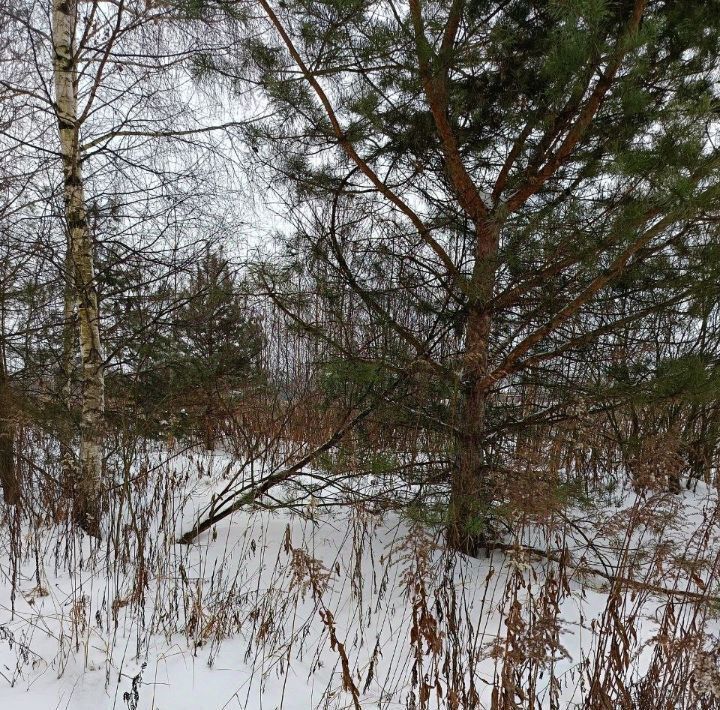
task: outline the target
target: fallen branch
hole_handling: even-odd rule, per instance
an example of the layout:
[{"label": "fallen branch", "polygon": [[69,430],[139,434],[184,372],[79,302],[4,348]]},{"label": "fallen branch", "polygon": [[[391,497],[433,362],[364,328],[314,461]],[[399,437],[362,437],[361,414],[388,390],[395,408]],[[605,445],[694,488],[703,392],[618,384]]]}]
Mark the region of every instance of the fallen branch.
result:
[{"label": "fallen branch", "polygon": [[639,590],[647,591],[664,596],[688,599],[695,601],[710,602],[720,604],[720,597],[699,592],[674,588],[669,588],[623,576],[610,573],[602,569],[578,563],[574,563],[570,558],[568,551],[559,552],[546,550],[539,548],[503,543],[496,543],[491,546],[490,551],[497,550],[508,552],[523,552],[544,559],[564,564],[581,573],[597,576],[615,584]]},{"label": "fallen branch", "polygon": [[[368,416],[373,410],[375,406],[369,406],[350,419],[343,425],[326,441],[291,466],[267,477],[258,485],[221,510],[212,513],[204,520],[199,521],[176,541],[181,544],[189,544],[199,535],[209,529],[222,520],[248,505],[253,504],[256,500],[264,495],[273,487],[286,481],[305,467],[321,454],[327,451],[340,442],[345,435]],[[229,503],[241,493],[234,493],[229,499],[222,502],[221,506]]]}]

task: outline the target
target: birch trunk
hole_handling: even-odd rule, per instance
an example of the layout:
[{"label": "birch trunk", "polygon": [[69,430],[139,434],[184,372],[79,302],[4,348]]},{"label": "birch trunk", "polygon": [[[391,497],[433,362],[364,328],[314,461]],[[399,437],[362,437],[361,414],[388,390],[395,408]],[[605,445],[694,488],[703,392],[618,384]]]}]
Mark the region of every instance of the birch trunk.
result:
[{"label": "birch trunk", "polygon": [[52,0],[52,34],[54,55],[53,64],[59,139],[63,165],[65,214],[68,234],[68,252],[71,263],[71,279],[77,304],[81,370],[80,374],[82,403],[79,469],[74,490],[74,512],[77,523],[90,534],[99,536],[104,403],[104,377],[97,293],[94,277],[93,242],[86,210],[79,144],[77,67],[74,38],[77,12],[77,0]]},{"label": "birch trunk", "polygon": [[60,444],[61,482],[64,499],[73,503],[74,493],[78,480],[77,463],[73,449],[73,440],[75,435],[73,419],[73,383],[76,376],[76,369],[77,337],[78,325],[76,317],[76,302],[70,242],[68,238],[66,245],[65,270],[64,305],[63,338],[63,374],[62,401],[65,408],[65,414],[59,434]]}]

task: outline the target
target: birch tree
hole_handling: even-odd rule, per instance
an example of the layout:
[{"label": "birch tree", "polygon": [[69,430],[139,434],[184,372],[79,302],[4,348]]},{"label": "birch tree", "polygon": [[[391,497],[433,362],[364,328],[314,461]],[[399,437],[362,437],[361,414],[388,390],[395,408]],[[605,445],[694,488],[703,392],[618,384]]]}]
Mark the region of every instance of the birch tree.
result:
[{"label": "birch tree", "polygon": [[104,366],[94,262],[94,245],[87,214],[85,188],[82,172],[82,157],[80,151],[80,120],[78,102],[78,80],[77,51],[75,39],[77,11],[77,3],[72,0],[53,0],[52,19],[53,72],[59,143],[62,162],[65,217],[67,228],[67,261],[71,286],[67,299],[77,304],[80,356],[82,405],[79,468],[75,485],[75,514],[78,522],[88,533],[98,536],[100,528],[100,499],[103,453],[103,421],[105,405],[104,384]]},{"label": "birch tree", "polygon": [[[196,51],[184,37],[178,14],[170,5],[131,0],[112,3],[99,0],[26,0],[0,6],[0,19],[6,27],[5,71],[0,86],[22,119],[0,129],[0,146],[14,150],[20,161],[36,170],[32,183],[44,199],[24,209],[25,224],[34,224],[47,235],[45,243],[36,245],[56,268],[57,292],[61,297],[58,318],[64,325],[59,395],[66,401],[68,434],[60,436],[65,488],[72,496],[75,520],[90,534],[99,535],[103,492],[111,487],[103,471],[107,370],[118,366],[123,344],[116,341],[124,294],[156,279],[159,269],[172,270],[181,261],[188,261],[225,227],[236,232],[238,220],[229,199],[226,206],[217,200],[225,192],[232,193],[227,175],[235,168],[232,159],[218,166],[218,157],[227,132],[240,125],[227,112],[219,122],[213,98],[192,85],[190,76]],[[79,421],[79,447],[71,431]],[[142,269],[143,260],[150,260],[152,269]]]}]

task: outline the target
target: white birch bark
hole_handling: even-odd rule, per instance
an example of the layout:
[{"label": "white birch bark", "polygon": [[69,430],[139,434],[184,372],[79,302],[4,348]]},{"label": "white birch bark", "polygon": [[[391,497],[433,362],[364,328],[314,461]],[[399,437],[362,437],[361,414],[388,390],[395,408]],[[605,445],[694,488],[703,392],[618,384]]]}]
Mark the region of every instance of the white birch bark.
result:
[{"label": "white birch bark", "polygon": [[65,214],[67,224],[69,261],[71,265],[71,281],[74,286],[78,313],[79,344],[81,360],[81,382],[82,404],[80,453],[80,468],[74,490],[76,520],[87,532],[97,536],[99,532],[104,406],[104,375],[97,292],[94,277],[94,265],[93,242],[86,210],[79,144],[77,67],[74,39],[77,11],[77,0],[52,0],[53,67],[59,140],[63,164]]}]

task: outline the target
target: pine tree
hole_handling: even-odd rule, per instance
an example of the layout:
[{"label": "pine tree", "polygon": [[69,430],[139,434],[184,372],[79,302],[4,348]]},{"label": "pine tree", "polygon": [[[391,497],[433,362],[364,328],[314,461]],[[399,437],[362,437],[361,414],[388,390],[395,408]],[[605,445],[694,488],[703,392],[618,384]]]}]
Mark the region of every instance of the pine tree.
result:
[{"label": "pine tree", "polygon": [[231,414],[233,403],[262,381],[259,359],[263,341],[261,328],[242,292],[242,286],[223,254],[207,249],[190,278],[188,285],[178,294],[185,305],[178,310],[171,325],[173,349],[165,357],[165,364],[172,374],[171,386],[176,399],[182,399],[202,409],[200,417],[203,424],[205,446],[211,450],[214,446],[218,421]]},{"label": "pine tree", "polygon": [[[441,377],[458,379],[460,394],[457,415],[452,422],[457,452],[451,484],[448,533],[451,545],[472,554],[489,534],[493,507],[504,486],[489,457],[490,408],[499,390],[516,386],[521,373],[562,379],[567,364],[597,342],[607,345],[613,332],[682,302],[717,276],[717,268],[693,275],[693,270],[716,237],[715,225],[720,195],[720,154],[715,146],[720,7],[716,1],[669,3],[658,0],[553,2],[464,0],[425,4],[418,0],[399,5],[366,0],[289,0],[276,7],[270,0],[258,0],[273,35],[252,32],[245,45],[276,117],[247,135],[266,162],[277,163],[294,188],[295,206],[317,203],[327,222],[314,247],[359,297],[368,316],[395,323],[394,332],[407,346],[406,370],[422,360]],[[385,307],[360,246],[352,238],[337,248],[337,224],[327,227],[331,214],[351,204],[364,214],[369,250],[377,254],[384,243],[387,273],[400,275],[403,263],[413,262],[421,279],[443,294],[437,321],[453,322],[461,333],[462,353],[437,359],[436,336],[425,337],[412,321],[397,322]],[[623,318],[614,306],[616,284],[621,284],[631,305]],[[214,58],[227,76],[232,58]],[[200,3],[195,12],[213,16],[209,3]],[[406,287],[419,310],[423,299]]]}]

